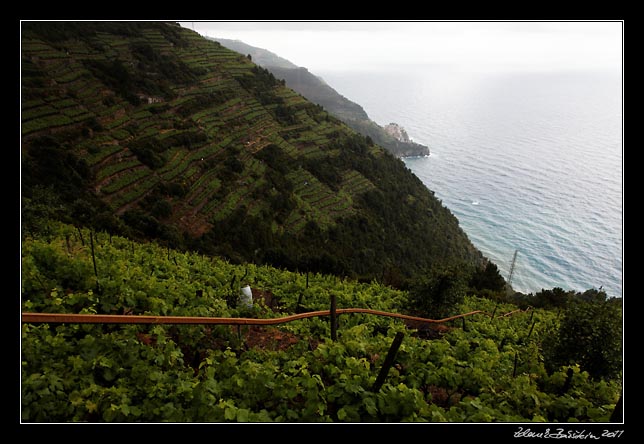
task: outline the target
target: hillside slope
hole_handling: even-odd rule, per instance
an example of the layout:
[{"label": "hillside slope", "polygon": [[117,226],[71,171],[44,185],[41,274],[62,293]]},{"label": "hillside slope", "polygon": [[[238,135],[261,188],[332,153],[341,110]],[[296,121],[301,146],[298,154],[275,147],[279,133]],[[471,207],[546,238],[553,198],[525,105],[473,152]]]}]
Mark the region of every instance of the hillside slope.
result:
[{"label": "hillside slope", "polygon": [[303,268],[369,279],[385,277],[406,279],[432,267],[457,262],[478,266],[484,258],[473,246],[450,211],[397,159],[291,89],[253,61],[176,24],[156,22],[22,22],[22,161],[23,229],[33,229],[41,218],[53,216],[72,223],[165,242],[170,246],[226,256],[237,262],[269,263],[290,268]]},{"label": "hillside slope", "polygon": [[252,46],[240,40],[206,37],[207,39],[218,42],[225,47],[246,56],[250,55],[253,62],[265,68],[274,67],[289,69],[299,69],[297,65],[286,59],[266,49]]},{"label": "hillside slope", "polygon": [[287,86],[299,93],[309,100],[324,107],[328,111],[356,131],[371,138],[374,142],[382,146],[397,157],[424,156],[431,154],[428,147],[409,140],[405,141],[393,137],[382,127],[372,120],[361,106],[338,93],[321,78],[311,73],[305,67],[298,67],[291,62],[265,49],[254,47],[238,40],[234,40],[218,38],[209,38],[243,55],[250,55],[254,62],[267,69],[279,79],[284,79]]},{"label": "hillside slope", "polygon": [[[542,350],[559,318],[559,311],[540,308],[524,311],[510,304],[467,296],[454,313],[472,313],[455,322],[420,325],[370,314],[350,313],[339,315],[335,340],[327,315],[274,325],[121,325],[23,322],[21,330],[21,420],[28,423],[267,422],[494,422],[607,422],[620,396],[621,380],[595,380],[579,365],[563,366],[547,374]],[[127,314],[144,317],[184,316],[272,320],[299,312],[328,310],[331,296],[337,299],[337,309],[364,308],[403,314],[408,294],[374,282],[360,283],[327,275],[295,273],[264,266],[236,265],[193,252],[179,252],[151,242],[138,243],[122,237],[95,232],[93,245],[81,241],[90,237],[90,231],[62,225],[53,227],[49,239],[26,237],[22,253],[23,277],[21,297],[23,313],[76,314]],[[399,334],[405,337],[381,389],[373,389],[389,360],[388,351]],[[252,286],[253,307],[234,307],[241,279]],[[496,315],[473,314],[477,310]]]}]

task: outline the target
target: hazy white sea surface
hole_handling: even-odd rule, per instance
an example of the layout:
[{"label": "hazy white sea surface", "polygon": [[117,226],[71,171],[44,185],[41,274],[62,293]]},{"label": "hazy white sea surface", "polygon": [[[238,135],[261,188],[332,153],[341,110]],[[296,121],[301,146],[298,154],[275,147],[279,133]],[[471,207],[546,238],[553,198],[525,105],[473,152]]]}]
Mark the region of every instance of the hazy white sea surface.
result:
[{"label": "hazy white sea surface", "polygon": [[404,159],[407,165],[458,218],[463,228],[475,245],[498,266],[503,276],[508,278],[514,251],[519,250],[511,282],[515,290],[531,293],[555,287],[578,291],[602,287],[611,296],[623,297],[623,101],[621,73],[593,72],[505,72],[470,73],[437,67],[428,67],[417,71],[383,72],[318,73],[338,92],[364,107],[371,119],[382,125],[392,122],[402,124],[412,139],[430,147],[430,157]]}]

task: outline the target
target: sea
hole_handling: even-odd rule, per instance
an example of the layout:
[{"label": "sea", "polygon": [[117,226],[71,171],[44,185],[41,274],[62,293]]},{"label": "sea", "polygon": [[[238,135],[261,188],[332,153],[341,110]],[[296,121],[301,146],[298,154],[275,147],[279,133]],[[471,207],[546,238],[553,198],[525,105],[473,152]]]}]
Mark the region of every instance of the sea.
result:
[{"label": "sea", "polygon": [[582,292],[588,289],[602,289],[611,297],[623,297],[624,270],[623,219],[624,174],[623,115],[623,77],[621,72],[593,71],[500,71],[472,72],[439,66],[426,66],[421,68],[378,72],[318,72],[330,86],[350,100],[361,105],[372,120],[383,126],[391,122],[403,125],[412,140],[430,147],[430,156],[403,159],[405,163],[459,220],[460,225],[476,247],[496,265],[515,290],[528,294],[555,287]]}]

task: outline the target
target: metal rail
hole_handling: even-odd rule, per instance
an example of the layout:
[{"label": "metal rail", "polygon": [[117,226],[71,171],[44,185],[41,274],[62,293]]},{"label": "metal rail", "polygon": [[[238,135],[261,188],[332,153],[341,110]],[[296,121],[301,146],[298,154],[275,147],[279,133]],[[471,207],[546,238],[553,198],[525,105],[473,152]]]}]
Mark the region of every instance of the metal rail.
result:
[{"label": "metal rail", "polygon": [[[296,314],[277,318],[267,318],[263,319],[249,318],[203,317],[170,316],[132,315],[75,314],[43,313],[22,312],[22,323],[64,323],[87,324],[212,324],[235,325],[276,325],[306,318],[328,316],[332,313],[329,309]],[[483,314],[491,317],[490,313],[478,310],[437,320],[369,309],[357,308],[335,309],[336,314],[362,313],[403,319],[426,323],[442,323],[477,314]],[[506,316],[522,310],[516,310],[498,317]]]}]

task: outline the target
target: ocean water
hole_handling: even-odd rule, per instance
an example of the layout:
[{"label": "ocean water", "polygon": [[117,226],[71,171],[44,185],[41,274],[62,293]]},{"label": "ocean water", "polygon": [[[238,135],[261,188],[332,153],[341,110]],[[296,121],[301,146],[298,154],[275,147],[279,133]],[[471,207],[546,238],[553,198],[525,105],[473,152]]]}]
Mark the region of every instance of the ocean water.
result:
[{"label": "ocean water", "polygon": [[364,107],[371,119],[382,125],[392,122],[402,124],[412,139],[430,147],[430,157],[404,159],[405,163],[459,219],[461,226],[475,245],[498,266],[502,275],[508,280],[513,256],[518,251],[511,281],[515,290],[527,293],[558,287],[568,290],[583,291],[590,288],[603,288],[609,296],[623,297],[623,102],[621,73],[579,72],[509,72],[465,73],[434,66],[415,71],[383,72],[318,73],[322,78],[341,94]]}]

